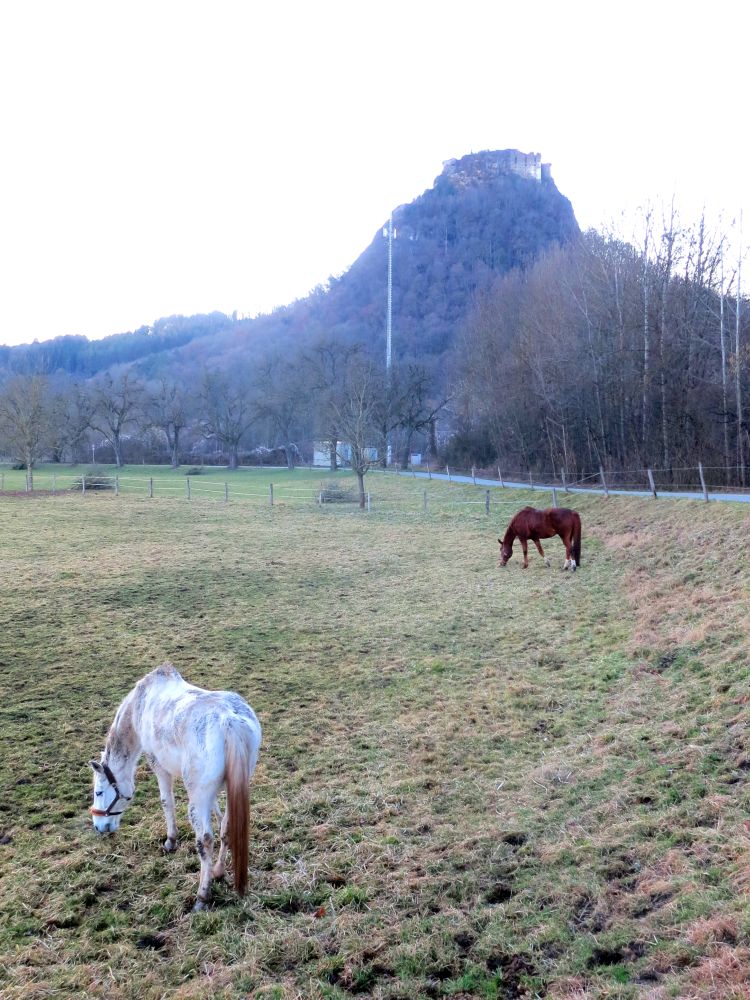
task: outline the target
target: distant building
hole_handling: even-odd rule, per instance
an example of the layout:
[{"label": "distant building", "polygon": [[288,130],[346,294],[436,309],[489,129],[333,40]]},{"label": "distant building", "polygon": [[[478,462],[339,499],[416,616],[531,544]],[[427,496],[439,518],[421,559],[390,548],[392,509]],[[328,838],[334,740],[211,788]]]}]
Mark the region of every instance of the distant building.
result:
[{"label": "distant building", "polygon": [[[313,445],[313,467],[330,468],[330,443],[325,441],[316,441]],[[339,442],[337,449],[337,458],[339,466],[343,468],[351,465],[351,444],[344,442]],[[372,462],[378,461],[378,449],[374,447],[370,447],[365,450],[367,458]]]}]

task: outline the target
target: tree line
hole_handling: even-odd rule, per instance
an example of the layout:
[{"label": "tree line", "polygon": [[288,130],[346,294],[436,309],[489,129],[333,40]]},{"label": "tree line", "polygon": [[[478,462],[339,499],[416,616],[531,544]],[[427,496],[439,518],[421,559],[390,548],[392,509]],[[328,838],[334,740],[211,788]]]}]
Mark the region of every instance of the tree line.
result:
[{"label": "tree line", "polygon": [[60,372],[56,375],[26,374],[7,375],[0,389],[0,454],[24,466],[33,488],[33,469],[43,460],[75,463],[97,458],[121,467],[128,461],[169,462],[175,469],[182,463],[208,462],[237,468],[238,464],[282,460],[291,469],[300,461],[311,461],[315,442],[325,447],[330,468],[336,471],[344,457],[358,477],[360,501],[364,505],[364,476],[373,463],[384,464],[390,451],[405,466],[415,441],[437,450],[435,424],[447,400],[432,393],[434,381],[425,365],[397,364],[387,373],[362,346],[335,340],[322,340],[295,355],[271,354],[255,362],[174,377],[142,378],[129,367],[85,381]]},{"label": "tree line", "polygon": [[709,231],[704,218],[693,226],[683,226],[671,205],[659,219],[654,211],[644,211],[639,237],[631,241],[592,231],[541,256],[531,267],[504,275],[477,301],[463,329],[455,367],[456,402],[453,437],[448,450],[455,461],[487,466],[500,459],[507,468],[576,473],[602,468],[617,471],[658,467],[668,479],[701,461],[720,470],[725,482],[746,485],[750,437],[748,414],[748,319],[741,292],[741,258],[726,236]]}]

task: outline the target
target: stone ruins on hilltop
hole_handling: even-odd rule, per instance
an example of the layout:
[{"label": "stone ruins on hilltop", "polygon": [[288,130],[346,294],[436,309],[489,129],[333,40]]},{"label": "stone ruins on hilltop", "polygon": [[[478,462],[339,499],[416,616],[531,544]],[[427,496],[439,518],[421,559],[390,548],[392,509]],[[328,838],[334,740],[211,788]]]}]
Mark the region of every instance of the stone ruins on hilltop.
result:
[{"label": "stone ruins on hilltop", "polygon": [[538,182],[551,181],[551,164],[541,162],[541,154],[536,152],[524,153],[516,149],[495,150],[469,154],[459,159],[450,159],[443,163],[443,175],[453,179],[478,180],[489,177],[513,174]]}]

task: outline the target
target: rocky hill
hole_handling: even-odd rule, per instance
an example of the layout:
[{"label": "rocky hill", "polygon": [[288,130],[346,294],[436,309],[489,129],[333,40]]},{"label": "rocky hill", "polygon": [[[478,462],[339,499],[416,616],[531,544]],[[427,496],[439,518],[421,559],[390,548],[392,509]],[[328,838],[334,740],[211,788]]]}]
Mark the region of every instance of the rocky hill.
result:
[{"label": "rocky hill", "polygon": [[[434,185],[414,201],[393,211],[393,350],[395,359],[439,359],[449,351],[476,293],[489,286],[498,275],[532,262],[548,245],[567,242],[579,232],[570,202],[556,188],[548,165],[542,164],[540,154],[503,150],[472,154],[446,162]],[[144,375],[154,374],[168,367],[189,368],[197,364],[227,365],[256,356],[268,349],[285,350],[322,336],[365,341],[375,350],[385,349],[387,244],[380,226],[368,247],[345,273],[301,300],[250,320],[239,320],[213,313],[210,317],[172,318],[169,329],[176,338],[148,336],[148,330],[95,342],[71,344],[69,353],[59,341],[81,341],[85,338],[65,338],[21,348],[0,349],[0,365],[74,371],[87,376],[118,362],[135,363]]]}]

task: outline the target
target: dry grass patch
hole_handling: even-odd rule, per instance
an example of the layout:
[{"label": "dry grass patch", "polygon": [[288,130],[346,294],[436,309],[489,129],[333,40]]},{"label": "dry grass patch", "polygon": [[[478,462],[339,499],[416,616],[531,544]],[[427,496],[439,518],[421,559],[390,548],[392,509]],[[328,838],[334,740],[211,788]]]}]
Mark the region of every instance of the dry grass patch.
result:
[{"label": "dry grass patch", "polygon": [[[283,998],[588,997],[699,996],[711,977],[730,992],[747,988],[737,969],[748,930],[744,901],[750,867],[747,829],[747,579],[744,511],[689,503],[574,498],[584,520],[583,569],[574,575],[532,565],[498,570],[495,538],[507,518],[449,504],[482,491],[430,483],[430,514],[421,514],[423,482],[372,478],[380,496],[370,516],[331,505],[313,509],[99,497],[65,497],[24,505],[8,502],[1,512],[8,556],[0,583],[0,992],[11,1000],[35,996]],[[140,675],[168,657],[196,684],[239,689],[259,712],[266,736],[253,793],[250,893],[243,902],[219,885],[210,912],[189,914],[196,868],[181,798],[177,805],[184,844],[174,856],[161,855],[162,821],[155,782],[143,770],[136,800],[117,839],[97,840],[86,815],[90,782],[85,763],[100,745],[118,701]]]}]

